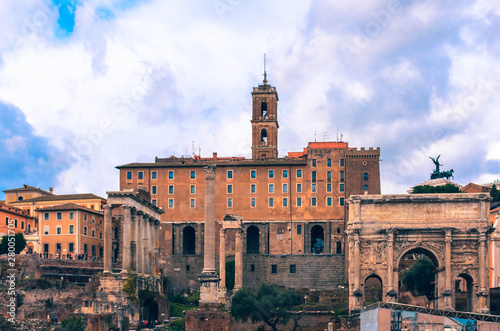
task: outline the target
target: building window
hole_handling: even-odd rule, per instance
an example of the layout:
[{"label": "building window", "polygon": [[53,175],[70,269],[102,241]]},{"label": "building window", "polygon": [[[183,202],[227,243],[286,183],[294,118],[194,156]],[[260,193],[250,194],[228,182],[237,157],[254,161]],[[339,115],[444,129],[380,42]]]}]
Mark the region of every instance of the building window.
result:
[{"label": "building window", "polygon": [[174,206],[174,199],[169,199],[168,202],[168,208],[173,208]]},{"label": "building window", "polygon": [[269,179],[270,178],[274,178],[274,170],[270,169],[268,172]]},{"label": "building window", "polygon": [[21,229],[24,229],[24,221],[21,221]]},{"label": "building window", "polygon": [[301,207],[302,205],[302,201],[300,197],[298,198],[297,199],[297,207]]},{"label": "building window", "polygon": [[331,167],[332,161],[331,163],[331,159],[327,159],[327,166],[330,167]]},{"label": "building window", "polygon": [[93,228],[92,230],[91,234],[92,232],[92,237],[95,237],[95,231]]},{"label": "building window", "polygon": [[336,252],[337,254],[341,254],[342,252],[342,246],[341,242],[336,242]]},{"label": "building window", "polygon": [[190,192],[191,194],[195,194],[196,192],[196,186],[195,185],[191,185],[190,188]]},{"label": "building window", "polygon": [[255,184],[251,184],[251,191],[250,189],[251,193],[256,193],[256,185]]},{"label": "building window", "polygon": [[151,174],[151,178],[153,179],[157,179],[157,171],[153,171]]},{"label": "building window", "polygon": [[[102,231],[100,231],[99,234],[99,238],[102,239],[103,238],[102,235]],[[102,255],[102,254],[101,253],[101,255]]]},{"label": "building window", "polygon": [[196,178],[196,174],[195,171],[190,171],[190,179],[195,179]]},{"label": "building window", "polygon": [[284,169],[283,171],[282,169],[282,177],[284,178],[288,178],[288,170]]},{"label": "building window", "polygon": [[327,171],[327,182],[331,182],[332,178],[332,173],[331,171]]},{"label": "building window", "polygon": [[297,233],[299,236],[302,232],[302,225],[297,225]]},{"label": "building window", "polygon": [[317,206],[317,199],[316,197],[312,197],[311,200],[311,204],[313,207]]},{"label": "building window", "polygon": [[331,183],[327,183],[326,187],[326,191],[329,192],[333,191],[332,190],[332,184]]},{"label": "building window", "polygon": [[269,198],[269,207],[274,207],[274,198]]},{"label": "building window", "polygon": [[283,201],[283,207],[287,207],[288,205],[288,199],[285,197],[284,196],[282,203]]},{"label": "building window", "polygon": [[154,185],[152,187],[152,194],[157,194],[157,187],[158,186]]},{"label": "building window", "polygon": [[256,177],[256,170],[251,170],[250,173],[250,177],[253,179],[257,178]]},{"label": "building window", "polygon": [[62,235],[62,227],[61,225],[57,225],[56,230],[56,234],[60,235],[61,233]]},{"label": "building window", "polygon": [[314,183],[316,180],[316,171],[313,171],[311,174],[311,179]]},{"label": "building window", "polygon": [[44,220],[47,220],[45,221],[49,220],[49,214],[50,213],[46,212],[44,214]]},{"label": "building window", "polygon": [[233,192],[233,186],[232,184],[228,184],[227,187],[227,194],[232,194]]},{"label": "building window", "polygon": [[327,197],[327,201],[325,202],[327,202],[327,206],[332,206],[332,198],[331,197]]},{"label": "building window", "polygon": [[84,244],[84,254],[88,254],[88,244]]},{"label": "building window", "polygon": [[340,198],[339,200],[340,206],[344,206],[344,198]]},{"label": "building window", "polygon": [[316,192],[317,192],[317,185],[316,183],[312,183],[311,185],[311,189],[313,193]]},{"label": "building window", "polygon": [[368,185],[364,185],[364,191],[368,191]]},{"label": "building window", "polygon": [[344,182],[344,171],[340,171],[340,181],[343,182]]},{"label": "building window", "polygon": [[169,185],[168,188],[168,193],[170,194],[174,194],[174,187],[173,185]]},{"label": "building window", "polygon": [[227,173],[227,177],[228,179],[232,179],[233,177],[233,171],[232,170],[228,170]]},{"label": "building window", "polygon": [[336,230],[339,235],[341,232],[341,228],[339,227],[338,226]]},{"label": "building window", "polygon": [[232,208],[233,206],[232,198],[228,198],[227,201],[227,206],[228,208]]},{"label": "building window", "polygon": [[277,274],[277,265],[274,265],[274,263],[271,267],[271,273],[273,274]]},{"label": "building window", "polygon": [[143,180],[143,173],[144,172],[140,171],[138,173],[138,180]]},{"label": "building window", "polygon": [[62,213],[61,212],[57,212],[57,218],[56,216],[57,220],[61,220],[62,218]]},{"label": "building window", "polygon": [[69,212],[69,219],[72,220],[74,219],[74,212]]},{"label": "building window", "polygon": [[297,169],[296,173],[296,177],[299,178],[303,177],[302,176],[302,170],[301,169]]},{"label": "building window", "polygon": [[312,167],[316,167],[316,159],[312,159]]},{"label": "building window", "polygon": [[339,189],[340,192],[344,192],[345,190],[345,184],[341,183]]},{"label": "building window", "polygon": [[70,242],[68,245],[68,252],[73,253],[74,251],[74,243]]},{"label": "building window", "polygon": [[252,264],[250,266],[250,271],[253,272],[255,271],[255,266],[256,265]]},{"label": "building window", "polygon": [[364,180],[368,180],[369,178],[369,177],[368,173],[365,173],[363,174]]},{"label": "building window", "polygon": [[269,193],[274,193],[274,184],[269,184],[269,190],[268,188]]},{"label": "building window", "polygon": [[128,171],[126,175],[127,180],[132,180],[132,172],[130,171]]},{"label": "building window", "polygon": [[69,234],[74,234],[74,225],[69,225]]},{"label": "building window", "polygon": [[173,179],[174,177],[174,171],[169,171],[168,174],[168,179]]},{"label": "building window", "polygon": [[193,198],[191,199],[190,200],[190,208],[195,208],[195,199]]},{"label": "building window", "polygon": [[296,272],[296,265],[290,265],[290,273],[291,273],[295,274]]},{"label": "building window", "polygon": [[251,198],[251,207],[256,207],[256,198]]},{"label": "building window", "polygon": [[283,183],[282,187],[282,191],[283,193],[287,193],[288,191],[288,184],[284,183]]},{"label": "building window", "polygon": [[84,227],[84,235],[87,235],[87,227]]},{"label": "building window", "polygon": [[44,227],[44,235],[49,235],[49,227],[50,226],[46,225]]},{"label": "building window", "polygon": [[154,199],[153,198],[152,203],[154,206],[157,206],[157,201],[158,200]]},{"label": "building window", "polygon": [[84,221],[87,221],[87,215],[85,212],[84,217]]},{"label": "building window", "polygon": [[340,159],[340,166],[343,167],[345,163],[344,159]]},{"label": "building window", "polygon": [[297,183],[296,189],[297,187],[297,193],[301,193],[302,191],[302,184],[301,183]]}]

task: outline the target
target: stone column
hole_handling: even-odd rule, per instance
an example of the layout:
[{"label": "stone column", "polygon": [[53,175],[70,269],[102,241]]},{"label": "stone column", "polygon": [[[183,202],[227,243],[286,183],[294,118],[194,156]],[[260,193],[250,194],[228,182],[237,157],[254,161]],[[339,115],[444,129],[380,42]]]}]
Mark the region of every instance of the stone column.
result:
[{"label": "stone column", "polygon": [[148,275],[150,274],[150,270],[149,251],[149,238],[150,234],[149,215],[145,214],[143,222],[144,226],[143,231],[143,251],[144,257],[143,264],[144,262],[143,272]]},{"label": "stone column", "polygon": [[360,245],[359,230],[355,228],[353,233],[354,237],[354,252],[353,250],[354,278],[353,282],[354,284],[354,289],[353,294],[355,301],[354,310],[362,310],[362,304],[361,300],[363,293],[360,288]]},{"label": "stone column", "polygon": [[451,281],[452,276],[451,255],[452,229],[445,229],[445,289],[442,295],[444,298],[445,309],[449,310],[453,310],[451,301],[452,289],[452,279]]},{"label": "stone column", "polygon": [[136,263],[137,273],[141,274],[144,272],[143,265],[143,222],[144,224],[143,215],[144,214],[141,210],[137,212],[136,233],[136,240],[137,244],[136,251]]},{"label": "stone column", "polygon": [[130,250],[131,234],[131,211],[132,207],[128,205],[123,205],[123,213],[122,236],[122,255],[123,253],[122,260],[122,273],[127,273],[131,268],[131,254]]},{"label": "stone column", "polygon": [[154,276],[155,264],[155,251],[154,247],[155,243],[155,226],[154,224],[155,220],[152,216],[150,219],[149,228],[150,229],[149,236],[149,246],[150,266],[150,275]]},{"label": "stone column", "polygon": [[483,231],[481,231],[479,237],[479,285],[480,287],[478,295],[479,295],[478,305],[477,312],[481,313],[485,313],[490,312],[487,305],[487,301],[488,291],[486,287],[486,263],[485,265],[487,255],[486,254],[486,233]]},{"label": "stone column", "polygon": [[112,273],[112,254],[113,256],[112,247],[113,234],[112,223],[112,214],[113,206],[105,206],[104,209],[104,273]]},{"label": "stone column", "polygon": [[130,235],[131,241],[130,245],[131,265],[131,270],[133,271],[137,271],[137,263],[136,259],[137,243],[136,239],[137,233],[136,235],[137,227],[137,218],[136,209],[132,207],[131,214]]},{"label": "stone column", "polygon": [[225,267],[226,261],[226,244],[225,229],[221,227],[220,232],[220,237],[219,260],[219,274],[220,278],[219,287],[219,292],[218,296],[219,298],[219,302],[224,303],[225,303],[226,287],[226,271]]},{"label": "stone column", "polygon": [[242,259],[243,255],[242,234],[242,230],[241,228],[237,228],[236,230],[235,228],[235,282],[234,291],[236,291],[240,289],[243,285],[243,263]]},{"label": "stone column", "polygon": [[396,293],[394,289],[394,252],[393,248],[394,240],[394,232],[395,231],[391,230],[388,232],[388,236],[387,251],[388,255],[387,266],[387,277],[388,281],[387,288],[387,295],[389,296],[389,300],[390,302],[394,301],[394,297],[396,296]]},{"label": "stone column", "polygon": [[155,220],[154,233],[154,250],[155,262],[154,273],[155,277],[159,277],[159,251],[160,251],[159,247],[160,227],[160,222],[157,220]]},{"label": "stone column", "polygon": [[202,273],[199,278],[200,284],[200,308],[218,308],[218,285],[219,279],[216,272],[215,263],[215,238],[216,232],[215,209],[215,187],[216,167],[212,165],[204,167],[205,177],[205,206],[204,243],[204,267]]},{"label": "stone column", "polygon": [[173,231],[175,231],[175,238],[174,247],[175,251],[174,254],[178,254],[181,255],[183,254],[182,247],[182,242],[183,238],[181,228],[178,226],[174,227],[173,226]]}]

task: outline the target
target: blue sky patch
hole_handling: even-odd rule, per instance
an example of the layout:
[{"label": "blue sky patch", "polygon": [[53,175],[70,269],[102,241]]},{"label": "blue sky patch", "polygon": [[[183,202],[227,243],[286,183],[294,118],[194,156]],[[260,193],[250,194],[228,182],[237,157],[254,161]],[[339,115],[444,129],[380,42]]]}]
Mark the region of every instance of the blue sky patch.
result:
[{"label": "blue sky patch", "polygon": [[[27,123],[26,118],[20,109],[10,105],[0,102],[0,112],[2,119],[0,123],[0,187],[2,190],[19,187],[26,184],[46,189],[55,186],[58,174],[67,167],[61,164],[59,160],[63,159],[59,152],[53,148],[45,138],[35,135],[33,127]],[[1,195],[0,199],[4,199]]]},{"label": "blue sky patch", "polygon": [[59,16],[57,22],[58,25],[56,30],[56,34],[59,38],[63,38],[71,35],[74,29],[75,23],[75,15],[76,7],[78,4],[78,0],[53,0],[53,3],[58,9]]}]

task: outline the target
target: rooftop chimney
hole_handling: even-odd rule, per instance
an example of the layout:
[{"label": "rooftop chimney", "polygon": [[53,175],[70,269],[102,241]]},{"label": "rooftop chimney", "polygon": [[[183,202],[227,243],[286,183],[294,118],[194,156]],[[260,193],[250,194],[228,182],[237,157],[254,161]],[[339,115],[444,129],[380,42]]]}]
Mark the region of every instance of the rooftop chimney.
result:
[{"label": "rooftop chimney", "polygon": [[49,187],[49,192],[52,193],[53,193],[53,187]]},{"label": "rooftop chimney", "polygon": [[217,159],[217,152],[213,152],[213,159]]}]

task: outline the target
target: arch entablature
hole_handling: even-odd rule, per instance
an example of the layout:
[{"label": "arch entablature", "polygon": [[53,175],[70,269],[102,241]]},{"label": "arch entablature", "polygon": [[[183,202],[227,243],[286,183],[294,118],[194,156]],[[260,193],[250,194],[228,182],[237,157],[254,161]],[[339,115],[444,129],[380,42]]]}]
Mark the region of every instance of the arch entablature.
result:
[{"label": "arch entablature", "polygon": [[433,262],[437,262],[439,264],[435,268],[440,268],[444,266],[443,259],[439,256],[442,256],[435,246],[428,244],[425,242],[420,242],[413,244],[409,245],[394,251],[395,259],[395,266],[398,266],[403,256],[409,252],[413,250],[420,250],[427,251],[433,255],[433,257],[430,257]]}]

